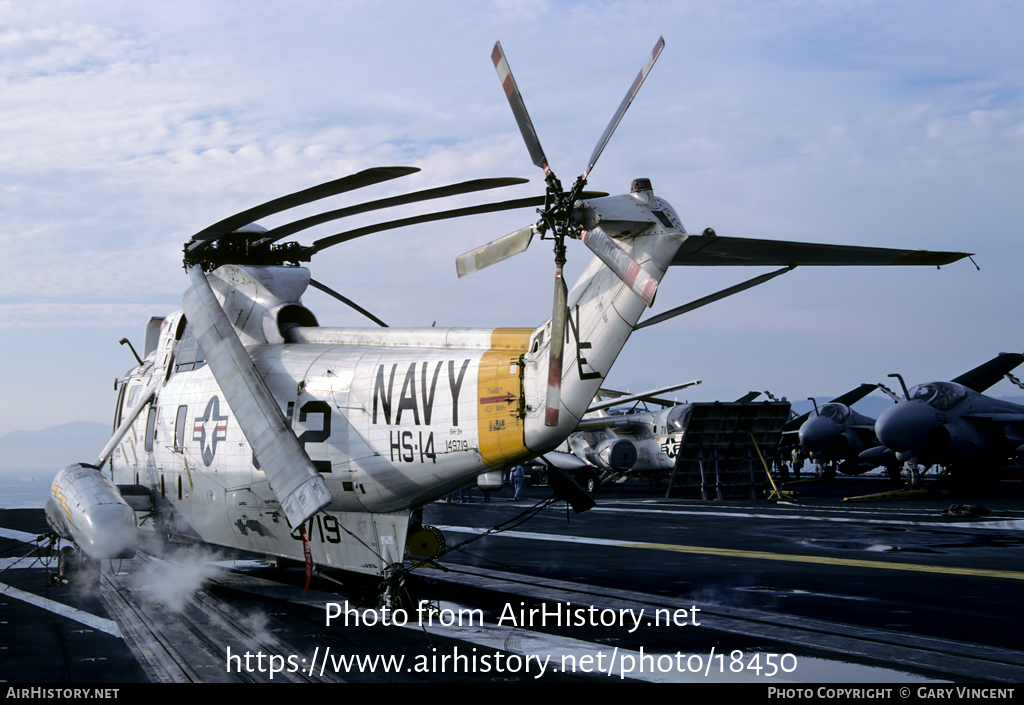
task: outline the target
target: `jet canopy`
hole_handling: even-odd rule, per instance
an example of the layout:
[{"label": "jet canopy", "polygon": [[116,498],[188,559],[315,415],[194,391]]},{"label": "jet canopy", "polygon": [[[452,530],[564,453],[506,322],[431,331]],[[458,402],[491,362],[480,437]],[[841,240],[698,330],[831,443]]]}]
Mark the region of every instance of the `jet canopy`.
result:
[{"label": "jet canopy", "polygon": [[928,384],[918,385],[910,390],[909,398],[927,403],[934,408],[941,411],[948,411],[968,395],[965,388],[959,384],[951,382],[934,382]]},{"label": "jet canopy", "polygon": [[666,427],[668,433],[684,433],[690,415],[691,409],[690,405],[681,406],[673,407],[669,412],[666,419]]},{"label": "jet canopy", "polygon": [[819,416],[832,419],[838,423],[843,423],[850,416],[850,410],[845,404],[829,403],[820,408]]}]

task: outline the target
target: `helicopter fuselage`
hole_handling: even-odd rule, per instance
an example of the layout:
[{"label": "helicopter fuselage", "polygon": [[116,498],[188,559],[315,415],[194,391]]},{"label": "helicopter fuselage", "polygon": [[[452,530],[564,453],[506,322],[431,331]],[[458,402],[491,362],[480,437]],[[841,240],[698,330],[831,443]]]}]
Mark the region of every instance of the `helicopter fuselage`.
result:
[{"label": "helicopter fuselage", "polygon": [[[247,349],[306,453],[324,479],[335,500],[309,530],[315,561],[330,565],[332,542],[342,544],[340,526],[356,525],[347,514],[358,513],[368,532],[367,514],[400,516],[372,520],[396,528],[412,509],[473,482],[479,473],[500,469],[529,453],[523,442],[523,357],[532,331],[527,329],[383,331],[323,329],[308,332],[334,342],[253,345]],[[302,546],[285,519],[277,497],[210,371],[202,362],[184,362],[196,369],[172,371],[157,398],[150,416],[141,417],[110,459],[116,484],[145,484],[197,534],[213,543],[301,559]],[[136,369],[126,378],[121,411],[160,369],[152,363]],[[387,338],[401,339],[401,346],[381,347]],[[404,546],[404,530],[393,536],[396,547]],[[368,536],[371,545],[381,544],[380,536]]]}]

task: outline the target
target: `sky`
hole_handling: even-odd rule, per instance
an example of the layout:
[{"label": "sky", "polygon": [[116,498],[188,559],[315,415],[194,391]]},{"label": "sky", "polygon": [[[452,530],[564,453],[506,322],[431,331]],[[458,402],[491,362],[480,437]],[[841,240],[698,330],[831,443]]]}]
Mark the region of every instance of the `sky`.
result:
[{"label": "sky", "polygon": [[[480,177],[529,177],[527,185],[408,207],[307,232],[302,243],[384,218],[543,193],[542,173],[532,165],[489,57],[500,39],[550,163],[563,182],[572,183],[659,35],[666,47],[591,175],[589,187],[621,194],[641,175],[676,209],[689,233],[712,227],[721,235],[974,253],[980,272],[968,259],[943,268],[800,268],[750,291],[634,334],[607,380],[608,386],[636,392],[699,378],[704,384],[682,395],[692,400],[732,399],[752,389],[796,399],[836,394],[900,371],[910,384],[956,376],[1000,352],[1024,350],[1021,304],[1024,299],[1024,4],[1008,1],[553,2],[500,0],[489,2],[62,2],[0,3],[0,313],[0,434],[76,421],[110,421],[116,396],[112,385],[134,362],[121,336],[141,347],[146,320],[178,309],[188,281],[181,264],[181,244],[208,224],[269,199],[374,166],[412,165],[422,172],[325,201],[322,209]],[[526,254],[459,281],[454,257],[535,220],[530,209],[447,221],[373,235],[323,252],[311,264],[313,276],[370,309],[392,326],[536,326],[550,315],[553,266],[548,243],[535,243]],[[771,269],[673,268],[662,283],[652,314],[664,311]],[[303,297],[323,325],[364,326],[366,321],[317,291]],[[566,278],[572,282],[590,258],[579,243],[570,243]],[[305,207],[260,222],[270,227],[319,210]],[[1020,394],[1004,380],[991,393]]]}]

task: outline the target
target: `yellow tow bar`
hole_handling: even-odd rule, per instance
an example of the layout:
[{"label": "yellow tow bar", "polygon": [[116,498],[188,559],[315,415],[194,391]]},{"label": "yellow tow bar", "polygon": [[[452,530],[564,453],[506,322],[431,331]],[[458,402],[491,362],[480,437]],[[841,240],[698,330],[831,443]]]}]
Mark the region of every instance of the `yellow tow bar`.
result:
[{"label": "yellow tow bar", "polygon": [[748,432],[757,453],[766,472],[768,478],[774,490],[768,495],[767,499],[777,498],[780,499],[793,499],[797,494],[786,491],[780,491],[774,481],[752,432]]},{"label": "yellow tow bar", "polygon": [[843,498],[843,502],[860,502],[883,501],[904,499],[922,498],[932,493],[928,490],[923,489],[911,490],[897,490],[867,495],[848,497]]}]

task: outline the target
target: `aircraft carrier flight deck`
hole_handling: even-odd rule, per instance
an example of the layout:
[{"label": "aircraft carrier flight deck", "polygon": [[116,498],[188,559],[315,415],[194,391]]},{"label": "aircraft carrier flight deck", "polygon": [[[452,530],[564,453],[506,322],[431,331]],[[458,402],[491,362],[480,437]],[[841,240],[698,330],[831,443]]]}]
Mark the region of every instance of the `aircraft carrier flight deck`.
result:
[{"label": "aircraft carrier flight deck", "polygon": [[845,503],[842,498],[888,492],[895,487],[881,476],[791,486],[799,495],[779,501],[665,499],[663,489],[638,482],[600,489],[593,510],[576,515],[562,502],[539,506],[551,494],[547,487],[528,487],[518,503],[507,488],[485,500],[477,490],[468,502],[435,502],[425,509],[423,521],[442,531],[448,550],[438,563],[418,565],[391,587],[404,609],[378,610],[379,580],[345,574],[319,574],[305,594],[303,566],[272,566],[254,557],[186,543],[147,544],[137,558],[105,565],[98,586],[52,584],[57,559],[37,553],[34,539],[48,530],[41,509],[1,510],[0,680],[9,683],[107,684],[133,682],[343,681],[348,682],[515,682],[605,680],[732,683],[1011,683],[1024,681],[1020,589],[1024,576],[1024,494],[1019,483],[1008,482],[968,495],[945,495],[933,484],[921,495]]}]

